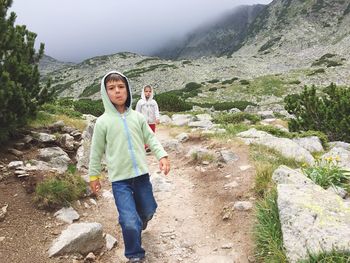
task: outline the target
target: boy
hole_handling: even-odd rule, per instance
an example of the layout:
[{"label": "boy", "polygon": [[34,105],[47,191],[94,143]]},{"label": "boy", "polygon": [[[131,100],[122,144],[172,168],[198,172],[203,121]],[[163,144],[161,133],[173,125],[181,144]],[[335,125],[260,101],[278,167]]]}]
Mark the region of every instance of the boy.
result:
[{"label": "boy", "polygon": [[127,78],[122,74],[116,71],[111,71],[102,78],[101,85],[101,94],[105,112],[97,120],[94,129],[91,147],[89,168],[90,186],[94,195],[101,189],[100,179],[101,165],[101,156],[105,153],[108,171],[108,177],[112,184],[112,188],[115,201],[119,214],[119,222],[121,226],[125,248],[125,255],[129,260],[129,262],[143,262],[145,255],[145,251],[141,246],[141,231],[145,229],[148,222],[156,211],[157,205],[153,195],[152,188],[149,178],[148,170],[144,148],[144,143],[148,144],[159,161],[159,168],[166,174],[168,174],[170,167],[167,154],[149,127],[143,116],[139,113],[131,109],[132,98],[131,91]]},{"label": "boy", "polygon": [[[152,130],[154,132],[155,132],[156,124],[159,124],[159,110],[157,102],[153,99],[153,89],[150,85],[146,85],[142,90],[141,95],[141,99],[138,101],[136,106],[136,110],[144,115],[146,119],[148,124]],[[151,150],[146,143],[145,148],[145,149],[148,154]]]}]

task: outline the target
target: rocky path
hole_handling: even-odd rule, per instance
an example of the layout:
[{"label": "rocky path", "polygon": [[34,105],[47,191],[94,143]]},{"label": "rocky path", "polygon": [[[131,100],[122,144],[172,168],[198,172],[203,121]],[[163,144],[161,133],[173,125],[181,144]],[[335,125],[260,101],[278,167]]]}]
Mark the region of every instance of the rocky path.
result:
[{"label": "rocky path", "polygon": [[[248,200],[252,202],[253,172],[252,168],[242,171],[239,167],[247,167],[248,163],[247,149],[241,145],[233,150],[239,155],[239,160],[233,164],[218,168],[217,164],[202,165],[191,162],[189,158],[184,156],[189,149],[195,146],[205,146],[209,141],[201,141],[184,143],[184,149],[180,153],[170,152],[170,157],[172,169],[168,176],[160,175],[158,167],[158,163],[153,156],[149,156],[149,163],[155,195],[158,205],[158,209],[154,218],[149,224],[147,230],[143,232],[143,244],[147,254],[147,262],[157,263],[164,262],[173,263],[177,262],[224,263],[238,262],[242,263],[252,261],[253,255],[253,243],[251,238],[253,211],[232,211],[233,203],[240,200]],[[107,263],[118,262],[124,262],[122,238],[118,232],[120,242],[116,250],[108,252],[100,258],[99,262]],[[114,203],[110,202],[109,208],[103,208],[103,212],[110,222],[101,222],[104,227],[115,221]],[[162,142],[170,139],[169,131],[164,128],[157,131],[157,135]],[[237,187],[223,187],[232,183],[237,181]]]},{"label": "rocky path", "polygon": [[[159,173],[157,160],[151,154],[148,158],[155,195],[158,205],[157,213],[143,234],[143,244],[146,250],[148,263],[182,262],[191,263],[212,263],[251,262],[253,257],[253,242],[251,236],[254,217],[252,209],[245,211],[233,210],[233,204],[238,201],[247,201],[254,203],[253,192],[254,170],[249,163],[247,146],[238,143],[230,142],[221,143],[208,140],[201,140],[197,138],[183,143],[183,149],[179,152],[169,151],[172,169],[169,175],[165,176]],[[48,250],[52,242],[67,226],[55,218],[51,212],[39,211],[31,203],[32,196],[27,194],[18,180],[13,179],[0,182],[0,193],[1,201],[9,204],[7,220],[0,222],[0,262],[10,262],[81,263],[85,260],[78,256],[65,256],[54,258],[48,258]],[[109,182],[105,179],[102,183],[102,190],[97,202],[93,202],[88,198],[72,205],[80,215],[79,222],[97,222],[102,224],[104,232],[116,237],[118,241],[117,246],[113,249],[96,256],[95,262],[106,263],[126,262],[123,252],[123,244],[120,228],[117,221],[117,214]],[[196,146],[207,147],[212,150],[221,149],[228,149],[232,151],[238,156],[238,160],[231,163],[220,165],[215,161],[206,163],[191,161],[191,158],[185,156],[188,151]],[[174,138],[169,134],[175,132],[171,128],[161,127],[156,133],[160,140],[164,142]]]}]

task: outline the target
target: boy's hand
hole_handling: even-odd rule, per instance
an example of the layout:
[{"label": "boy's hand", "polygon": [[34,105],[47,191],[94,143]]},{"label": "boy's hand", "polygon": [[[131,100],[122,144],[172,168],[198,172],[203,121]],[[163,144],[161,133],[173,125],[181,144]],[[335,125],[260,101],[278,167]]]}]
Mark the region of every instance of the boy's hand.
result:
[{"label": "boy's hand", "polygon": [[160,120],[158,119],[157,118],[155,122],[157,125],[160,124]]},{"label": "boy's hand", "polygon": [[97,179],[95,180],[90,182],[90,187],[93,193],[93,194],[97,196],[97,194],[101,188],[101,185],[99,179]]},{"label": "boy's hand", "polygon": [[168,159],[168,157],[164,157],[160,159],[159,162],[159,166],[160,170],[165,174],[163,175],[167,175],[169,173],[170,169],[170,163]]}]

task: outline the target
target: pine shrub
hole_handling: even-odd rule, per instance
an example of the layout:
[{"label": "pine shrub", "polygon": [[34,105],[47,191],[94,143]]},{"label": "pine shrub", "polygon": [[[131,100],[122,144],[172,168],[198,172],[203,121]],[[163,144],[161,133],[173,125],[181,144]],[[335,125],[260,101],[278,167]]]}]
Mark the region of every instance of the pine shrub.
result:
[{"label": "pine shrub", "polygon": [[29,119],[35,115],[39,106],[49,100],[53,97],[53,92],[48,91],[50,83],[43,87],[39,87],[39,80],[40,76],[38,68],[38,63],[44,52],[44,44],[41,43],[38,53],[34,49],[36,34],[27,30],[26,25],[15,25],[16,15],[13,11],[8,16],[7,13],[12,4],[12,0],[6,0],[0,2],[0,128],[0,143],[5,142],[11,132],[14,132],[17,128],[26,124]]},{"label": "pine shrub", "polygon": [[314,85],[310,87],[305,86],[304,91],[300,94],[292,94],[285,97],[285,107],[287,111],[295,116],[295,119],[291,119],[289,122],[289,127],[290,131],[306,131],[311,130],[324,132],[330,141],[338,141],[336,140],[350,142],[350,88],[346,87],[339,87],[332,83],[328,87],[324,88],[322,93],[318,94]]}]

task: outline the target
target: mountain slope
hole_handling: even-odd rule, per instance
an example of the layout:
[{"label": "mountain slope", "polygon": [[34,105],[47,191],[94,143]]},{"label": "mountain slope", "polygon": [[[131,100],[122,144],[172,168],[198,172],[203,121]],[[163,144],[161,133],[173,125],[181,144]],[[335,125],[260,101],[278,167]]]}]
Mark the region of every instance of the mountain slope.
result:
[{"label": "mountain slope", "polygon": [[266,54],[272,52],[289,54],[290,53],[297,53],[307,49],[335,45],[340,42],[345,38],[349,36],[350,31],[349,27],[350,17],[350,2],[342,0],[275,0],[257,16],[255,20],[249,27],[246,33],[246,39],[242,46],[256,46],[259,53]]},{"label": "mountain slope", "polygon": [[164,58],[171,59],[182,59],[186,58],[188,59],[199,58],[203,56],[219,56],[230,53],[238,47],[245,37],[245,33],[249,25],[266,5],[255,5],[253,6],[241,6],[236,8],[232,11],[228,12],[219,19],[201,27],[191,33],[182,41],[175,46],[168,46],[157,52],[153,55]]},{"label": "mountain slope", "polygon": [[73,65],[74,65],[74,63],[68,62],[62,62],[55,59],[47,55],[44,55],[39,62],[39,70],[42,75],[45,75],[56,70]]}]

